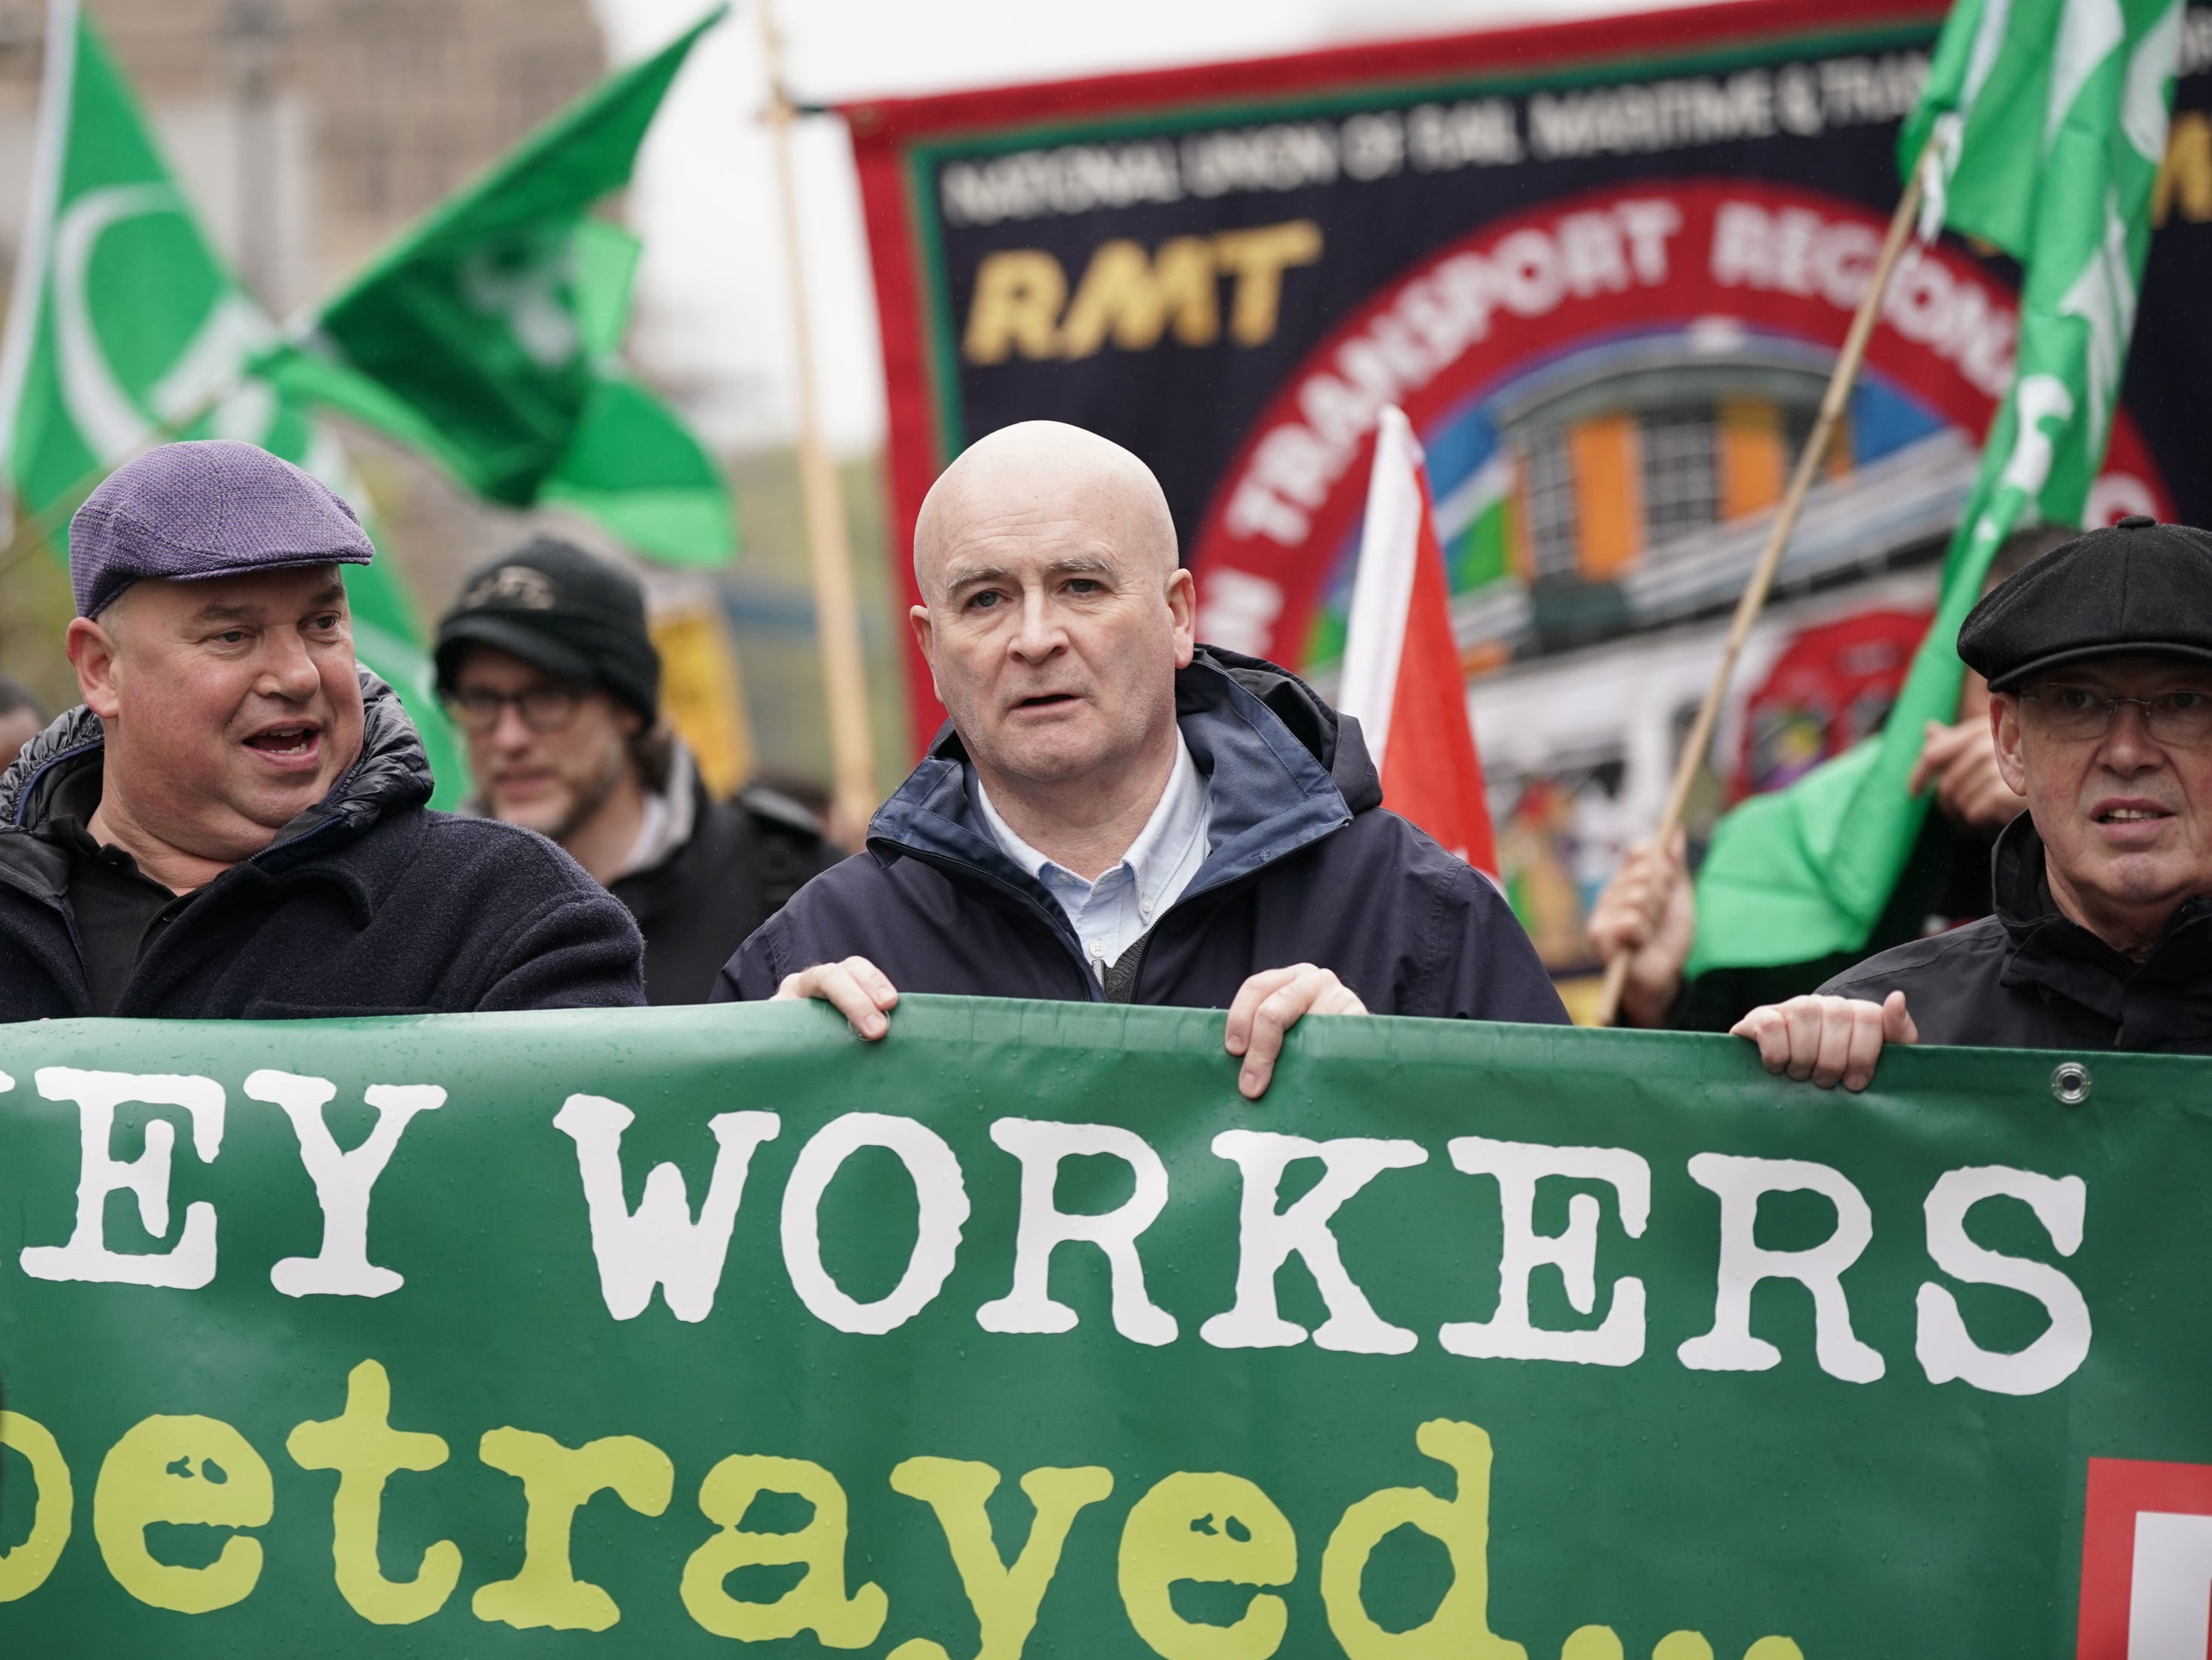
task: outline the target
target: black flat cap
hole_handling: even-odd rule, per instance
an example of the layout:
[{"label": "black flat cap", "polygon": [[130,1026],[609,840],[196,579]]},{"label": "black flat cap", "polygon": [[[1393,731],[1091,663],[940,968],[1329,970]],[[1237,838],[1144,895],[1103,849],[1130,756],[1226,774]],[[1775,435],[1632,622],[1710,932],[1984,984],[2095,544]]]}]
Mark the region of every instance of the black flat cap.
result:
[{"label": "black flat cap", "polygon": [[1959,637],[1959,655],[1998,690],[2014,690],[2036,676],[2066,665],[2112,656],[2160,656],[2212,662],[2212,532],[2132,514],[2112,527],[2093,530],[2051,551],[1985,595],[1965,619]]}]

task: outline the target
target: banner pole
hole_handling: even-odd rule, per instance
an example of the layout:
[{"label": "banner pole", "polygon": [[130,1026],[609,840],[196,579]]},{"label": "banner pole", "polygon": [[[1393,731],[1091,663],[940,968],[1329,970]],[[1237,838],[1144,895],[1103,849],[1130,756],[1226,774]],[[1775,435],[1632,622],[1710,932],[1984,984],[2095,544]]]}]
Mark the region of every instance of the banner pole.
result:
[{"label": "banner pole", "polygon": [[[1700,762],[1710,746],[1720,708],[1726,698],[1742,648],[1766,602],[1797,518],[1826,454],[1857,376],[1888,288],[1918,213],[1929,154],[1923,149],[1897,204],[1877,260],[1835,365],[1817,414],[1753,570],[1738,603],[1717,669],[1681,750],[1653,842],[1663,850],[1680,824]],[[1595,1018],[1596,1026],[1610,1027],[1617,1018],[1632,953],[1624,950],[1608,960]]]},{"label": "banner pole", "polygon": [[827,708],[833,773],[832,830],[839,837],[857,842],[878,804],[861,632],[848,525],[833,465],[822,436],[789,130],[798,113],[784,83],[781,38],[770,0],[757,0],[757,11],[771,101],[768,114],[788,288],[799,421],[798,447],[804,521],[807,536]]}]

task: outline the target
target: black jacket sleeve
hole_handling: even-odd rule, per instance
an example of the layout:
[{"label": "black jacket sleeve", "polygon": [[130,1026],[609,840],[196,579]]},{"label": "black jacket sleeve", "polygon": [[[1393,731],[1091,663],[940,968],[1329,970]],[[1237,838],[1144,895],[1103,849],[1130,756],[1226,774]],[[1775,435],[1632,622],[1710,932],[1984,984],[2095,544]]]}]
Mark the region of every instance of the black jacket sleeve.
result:
[{"label": "black jacket sleeve", "polygon": [[535,859],[518,853],[512,860],[514,888],[529,892],[532,901],[497,945],[473,1007],[477,1012],[557,1008],[641,1006],[646,1003],[642,972],[643,939],[628,909],[551,844],[544,844]]},{"label": "black jacket sleeve", "polygon": [[773,917],[748,937],[720,972],[708,1001],[717,1003],[743,1000],[763,1000],[772,997],[783,976],[777,964],[774,937],[778,921]]}]

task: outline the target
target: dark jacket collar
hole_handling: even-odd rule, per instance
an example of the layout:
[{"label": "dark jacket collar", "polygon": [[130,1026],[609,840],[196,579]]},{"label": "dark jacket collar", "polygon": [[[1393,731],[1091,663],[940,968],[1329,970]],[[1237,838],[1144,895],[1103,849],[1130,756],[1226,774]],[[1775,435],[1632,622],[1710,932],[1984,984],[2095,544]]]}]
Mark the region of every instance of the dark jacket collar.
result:
[{"label": "dark jacket collar", "polygon": [[[298,872],[326,876],[345,888],[364,915],[372,908],[374,896],[361,889],[360,874],[323,862],[328,854],[350,842],[385,818],[422,806],[432,794],[432,775],[418,735],[391,687],[365,668],[358,671],[365,708],[362,754],[322,800],[284,825],[270,845],[243,863],[267,878]],[[82,705],[62,714],[28,744],[0,778],[0,879],[15,878],[18,885],[51,888],[52,864],[25,846],[52,821],[62,783],[104,763],[104,733],[98,717]]]},{"label": "dark jacket collar", "polygon": [[[1184,891],[1185,899],[1234,882],[1343,827],[1382,802],[1379,779],[1355,722],[1335,713],[1297,677],[1264,660],[1202,646],[1175,680],[1178,724],[1205,784],[1209,812],[1209,854]],[[980,814],[964,745],[948,723],[920,766],[876,814],[868,830],[868,851],[884,866],[908,856],[1036,908],[1060,931],[1070,933],[1060,907],[1047,891],[1003,852]]]},{"label": "dark jacket collar", "polygon": [[2063,914],[2050,894],[2044,847],[2027,813],[2021,813],[2000,836],[1992,854],[1992,883],[1996,912],[2012,945],[1999,977],[2004,986],[2038,988],[2044,995],[2066,999],[2118,1025],[2126,1018],[2130,988],[2198,994],[2205,986],[2207,952],[2212,948],[2212,897],[2185,901],[2171,917],[2149,957],[2138,964]]}]

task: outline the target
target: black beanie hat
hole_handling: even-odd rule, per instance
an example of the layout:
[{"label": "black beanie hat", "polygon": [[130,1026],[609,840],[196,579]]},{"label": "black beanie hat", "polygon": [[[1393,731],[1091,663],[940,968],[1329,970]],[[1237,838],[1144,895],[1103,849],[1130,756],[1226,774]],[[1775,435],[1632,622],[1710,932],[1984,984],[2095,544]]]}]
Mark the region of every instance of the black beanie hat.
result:
[{"label": "black beanie hat", "polygon": [[539,537],[471,575],[459,601],[440,623],[434,657],[439,688],[450,693],[459,663],[471,645],[492,646],[571,684],[600,686],[638,710],[651,723],[658,719],[660,663],[648,631],[642,587],[629,572],[557,538]]}]

